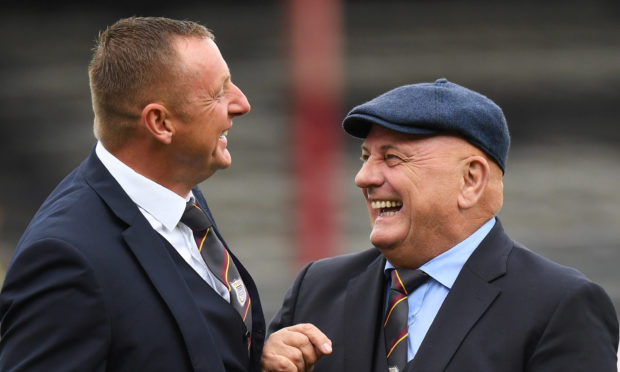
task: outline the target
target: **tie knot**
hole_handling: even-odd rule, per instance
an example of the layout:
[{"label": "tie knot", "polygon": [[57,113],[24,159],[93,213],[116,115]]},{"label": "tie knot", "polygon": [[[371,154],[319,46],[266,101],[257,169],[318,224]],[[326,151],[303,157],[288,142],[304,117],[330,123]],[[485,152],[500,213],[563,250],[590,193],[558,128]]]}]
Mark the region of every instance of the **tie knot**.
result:
[{"label": "tie knot", "polygon": [[391,289],[407,295],[413,291],[418,287],[424,283],[430,276],[424,272],[420,270],[402,269],[394,269],[391,273],[392,278]]},{"label": "tie knot", "polygon": [[204,212],[197,205],[191,201],[186,202],[186,207],[180,221],[186,225],[194,232],[200,232],[206,230],[211,224],[208,218]]}]

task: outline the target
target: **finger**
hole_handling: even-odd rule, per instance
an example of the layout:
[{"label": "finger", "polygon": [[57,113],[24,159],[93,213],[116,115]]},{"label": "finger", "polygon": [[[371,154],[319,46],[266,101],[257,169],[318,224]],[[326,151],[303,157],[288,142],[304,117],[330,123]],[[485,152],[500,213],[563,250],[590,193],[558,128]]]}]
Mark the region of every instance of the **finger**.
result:
[{"label": "finger", "polygon": [[[263,351],[264,356],[270,353],[286,358],[295,365],[298,371],[307,371],[311,370],[314,364],[325,354],[331,353],[331,341],[317,328],[311,324],[300,324],[290,327],[284,328],[272,334],[266,342]],[[267,363],[270,359],[265,358]]]},{"label": "finger", "polygon": [[[261,360],[261,372],[296,372],[303,371],[304,365],[303,360],[297,365],[293,360],[297,358],[294,356],[288,356],[281,354],[277,354],[268,352],[263,354]],[[294,351],[293,353],[286,353],[291,355],[295,355]]]},{"label": "finger", "polygon": [[297,345],[298,349],[301,353],[303,358],[304,365],[306,370],[313,366],[320,358],[323,354],[313,345],[309,338],[301,333],[296,333],[303,338],[303,342],[299,342]]},{"label": "finger", "polygon": [[321,331],[315,326],[309,323],[303,323],[292,326],[288,328],[294,331],[299,332],[305,335],[316,349],[320,352],[320,356],[326,354],[330,354],[332,351],[332,343],[330,339]]},{"label": "finger", "polygon": [[278,351],[280,355],[282,355],[286,357],[295,364],[299,371],[306,371],[307,367],[312,366],[321,356],[317,351],[314,346],[306,335],[300,332],[288,329],[286,329],[282,339],[283,343]]},{"label": "finger", "polygon": [[[293,367],[292,371],[305,371],[306,362],[305,358],[316,360],[316,356],[312,356],[315,352],[310,342],[306,336],[299,332],[291,331],[287,329],[283,329],[269,336],[263,348],[262,362],[265,367],[270,367],[266,370],[279,370],[276,368],[284,368],[283,371],[288,371],[288,363],[282,361],[282,358],[290,363]],[[304,356],[304,352],[310,354]]]}]

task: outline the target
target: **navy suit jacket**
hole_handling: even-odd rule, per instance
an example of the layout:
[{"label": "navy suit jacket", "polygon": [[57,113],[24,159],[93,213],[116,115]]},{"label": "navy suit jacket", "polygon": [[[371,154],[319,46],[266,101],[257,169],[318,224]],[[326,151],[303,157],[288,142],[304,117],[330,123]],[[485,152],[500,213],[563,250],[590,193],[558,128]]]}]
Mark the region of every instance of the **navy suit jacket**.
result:
[{"label": "navy suit jacket", "polygon": [[[439,371],[464,372],[560,371],[606,372],[616,371],[616,353],[618,345],[618,321],[613,305],[603,289],[575,270],[552,262],[528,250],[509,239],[498,222],[465,264],[439,311],[414,358],[408,365],[406,371],[434,372]],[[269,334],[283,327],[303,322],[313,323],[333,341],[333,353],[324,357],[316,364],[314,372],[340,371],[361,372],[387,372],[382,322],[386,283],[384,272],[385,259],[376,248],[362,252],[318,261],[305,266],[287,293],[282,307],[270,325]]]},{"label": "navy suit jacket", "polygon": [[[17,246],[0,294],[1,337],[0,342],[0,371],[209,371],[214,372],[258,370],[265,330],[265,324],[256,285],[239,261],[231,254],[251,297],[253,325],[251,355],[231,352],[226,345],[241,343],[241,319],[238,314],[222,306],[223,300],[212,290],[206,317],[198,306],[162,238],[152,228],[137,207],[105,168],[93,151],[83,163],[60,183],[37,212]],[[202,194],[196,187],[194,192],[201,207],[210,213]],[[231,355],[240,355],[239,360],[232,360]]]}]

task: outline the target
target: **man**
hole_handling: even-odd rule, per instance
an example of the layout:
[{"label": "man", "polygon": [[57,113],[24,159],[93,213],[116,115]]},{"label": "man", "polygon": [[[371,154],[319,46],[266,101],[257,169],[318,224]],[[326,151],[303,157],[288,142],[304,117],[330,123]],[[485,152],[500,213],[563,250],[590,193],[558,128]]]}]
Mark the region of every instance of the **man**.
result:
[{"label": "man", "polygon": [[[234,117],[247,113],[251,107],[241,90],[232,83],[229,70],[208,29],[194,22],[168,19],[135,17],[120,20],[100,34],[89,69],[97,145],[87,159],[58,185],[36,214],[18,244],[0,295],[1,334],[0,347],[0,371],[245,371],[258,369],[265,329],[259,297],[253,279],[223,243],[198,184],[232,163],[226,137]],[[210,269],[212,255],[219,257],[221,268]]]},{"label": "man", "polygon": [[[578,271],[552,262],[530,251],[506,235],[496,215],[502,205],[503,179],[510,140],[505,119],[500,108],[484,96],[444,79],[431,83],[414,84],[397,88],[355,108],[344,118],[343,127],[347,133],[363,139],[361,168],[354,180],[366,199],[372,229],[369,240],[377,248],[311,263],[303,269],[286,295],[283,306],[270,325],[270,337],[264,347],[263,366],[265,370],[309,370],[316,361],[314,371],[477,371],[616,371],[616,353],[618,345],[618,324],[615,311],[607,294]],[[322,348],[327,336],[333,344],[333,352]],[[416,287],[404,279],[409,275],[414,276]],[[324,335],[310,325],[296,323],[313,323]]]}]

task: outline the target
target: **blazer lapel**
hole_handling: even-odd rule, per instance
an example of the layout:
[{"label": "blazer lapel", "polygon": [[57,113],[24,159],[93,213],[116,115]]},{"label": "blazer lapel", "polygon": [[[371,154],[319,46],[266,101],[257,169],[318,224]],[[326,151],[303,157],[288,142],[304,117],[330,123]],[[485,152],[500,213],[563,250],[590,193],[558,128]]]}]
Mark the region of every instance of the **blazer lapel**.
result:
[{"label": "blazer lapel", "polygon": [[85,163],[85,177],[87,181],[108,205],[114,213],[128,225],[127,229],[122,233],[124,240],[172,313],[184,339],[186,347],[195,371],[225,371],[220,356],[216,354],[217,347],[186,284],[176,269],[173,261],[160,238],[134,204],[95,155],[93,151]]},{"label": "blazer lapel", "polygon": [[375,358],[377,341],[380,336],[379,331],[382,328],[377,325],[381,322],[382,313],[380,305],[385,302],[385,282],[383,272],[386,260],[380,254],[362,274],[350,280],[347,289],[345,301],[344,338],[344,371],[369,372],[387,370],[387,363],[385,358]]},{"label": "blazer lapel", "polygon": [[406,371],[443,371],[451,358],[469,331],[490,305],[499,293],[498,289],[481,280],[470,271],[464,268],[458,278],[458,287],[456,282],[440,309],[410,366]]},{"label": "blazer lapel", "polygon": [[506,273],[506,259],[511,247],[510,240],[503,232],[500,222],[497,219],[494,227],[465,264],[434,320],[415,357],[408,365],[406,371],[443,371],[468,333],[478,320],[492,304],[496,297],[500,294],[500,290],[490,282]]}]

